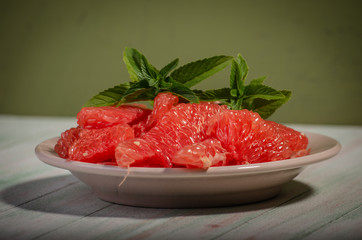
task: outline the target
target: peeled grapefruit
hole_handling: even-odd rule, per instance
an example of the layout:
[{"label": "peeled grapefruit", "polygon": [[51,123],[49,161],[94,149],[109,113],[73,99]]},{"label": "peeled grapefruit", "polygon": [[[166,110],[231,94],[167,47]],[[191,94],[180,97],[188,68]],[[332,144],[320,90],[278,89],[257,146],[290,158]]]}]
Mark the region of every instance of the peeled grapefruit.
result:
[{"label": "peeled grapefruit", "polygon": [[293,157],[301,151],[305,151],[308,142],[307,138],[303,134],[285,126],[272,122],[263,120],[258,114],[247,110],[229,110],[221,113],[211,120],[207,133],[211,137],[213,137],[219,140],[224,148],[231,153],[234,164],[242,164],[266,162],[287,159]]},{"label": "peeled grapefruit", "polygon": [[132,128],[126,124],[119,124],[114,126],[98,129],[87,129],[75,128],[65,131],[55,146],[55,150],[59,156],[71,160],[95,163],[114,159],[114,151],[119,142],[134,137]]},{"label": "peeled grapefruit", "polygon": [[175,155],[172,160],[173,164],[176,166],[185,166],[188,168],[201,168],[206,169],[212,166],[220,166],[227,165],[227,161],[229,157],[227,150],[222,147],[221,142],[216,139],[208,138],[206,140],[188,145],[180,149]]},{"label": "peeled grapefruit", "polygon": [[61,157],[64,158],[68,158],[69,156],[69,149],[73,144],[79,137],[79,132],[80,134],[81,128],[79,127],[74,127],[76,128],[71,128],[67,130],[62,133],[60,139],[59,139],[54,147],[55,152]]},{"label": "peeled grapefruit", "polygon": [[101,128],[108,127],[119,124],[128,124],[132,125],[137,123],[148,116],[151,112],[151,110],[141,106],[137,105],[122,105],[119,107],[112,106],[96,107],[83,107],[77,115],[77,122],[80,127],[85,128]]},{"label": "peeled grapefruit", "polygon": [[[176,152],[187,145],[199,142],[205,139],[208,122],[211,117],[217,113],[226,110],[226,106],[220,106],[216,104],[209,103],[195,104],[186,104],[182,103],[172,108],[159,120],[157,124],[139,139],[134,139],[123,142],[120,143],[116,149],[116,158],[118,165],[124,167],[131,166],[138,163],[143,162],[147,159],[153,163],[166,167],[173,167],[172,159]],[[143,155],[146,148],[147,154]]]},{"label": "peeled grapefruit", "polygon": [[228,110],[226,106],[213,103],[202,103],[198,104],[182,103],[178,104],[178,97],[168,93],[161,93],[155,98],[153,111],[142,106],[130,105],[123,105],[119,107],[107,107],[83,108],[77,116],[79,126],[68,130],[63,133],[54,148],[60,157],[72,160],[113,165],[116,164],[122,167],[175,167],[202,168],[206,169],[212,166],[224,166],[267,162],[303,156],[309,154],[307,137],[303,134],[288,127],[274,122],[262,119],[258,114],[248,110]]},{"label": "peeled grapefruit", "polygon": [[151,113],[145,118],[140,121],[136,124],[131,127],[134,129],[135,137],[140,137],[151,129],[170,109],[178,104],[178,97],[168,92],[162,92],[157,95],[154,100],[153,109]]}]

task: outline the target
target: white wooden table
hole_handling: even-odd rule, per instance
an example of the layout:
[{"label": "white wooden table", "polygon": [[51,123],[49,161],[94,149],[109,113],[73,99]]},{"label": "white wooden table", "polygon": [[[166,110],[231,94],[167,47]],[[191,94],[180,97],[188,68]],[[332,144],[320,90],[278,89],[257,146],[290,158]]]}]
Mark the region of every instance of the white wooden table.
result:
[{"label": "white wooden table", "polygon": [[281,194],[270,200],[252,204],[223,208],[189,209],[159,209],[130,207],[108,203],[96,198],[88,187],[73,177],[68,171],[49,166],[38,160],[34,153],[35,146],[43,140],[59,135],[63,131],[75,125],[75,118],[32,117],[0,115],[0,239],[345,239],[362,239],[362,126],[289,125],[296,129],[323,134],[337,139],[342,145],[342,150],[338,155],[328,160],[309,166],[294,180],[283,187]]}]

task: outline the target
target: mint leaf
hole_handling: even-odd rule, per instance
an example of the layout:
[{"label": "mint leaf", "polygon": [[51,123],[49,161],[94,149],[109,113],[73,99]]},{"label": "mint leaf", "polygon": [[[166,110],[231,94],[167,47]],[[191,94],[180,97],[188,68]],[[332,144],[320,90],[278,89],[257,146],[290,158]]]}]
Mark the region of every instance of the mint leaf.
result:
[{"label": "mint leaf", "polygon": [[132,95],[138,97],[131,99],[130,96],[127,98],[128,102],[143,101],[153,101],[156,95],[155,90],[154,88],[150,88],[146,89],[139,89],[136,96],[136,94]]},{"label": "mint leaf", "polygon": [[137,97],[144,93],[148,91],[150,88],[148,81],[144,79],[145,80],[143,80],[136,82],[130,83],[130,86],[124,94],[122,100],[118,105],[119,105],[126,102],[130,102],[142,100]]},{"label": "mint leaf", "polygon": [[230,81],[230,88],[232,89],[232,93],[231,93],[233,97],[237,97],[239,92],[239,89],[241,89],[243,85],[241,71],[241,67],[236,60],[233,59],[232,62],[231,66]]},{"label": "mint leaf", "polygon": [[150,85],[154,85],[153,81],[154,82],[158,79],[159,73],[157,69],[150,64],[149,63],[146,58],[146,57],[142,55],[140,63],[141,63],[140,68],[141,66],[141,74],[137,77],[139,77],[139,80],[144,80],[144,79],[148,81]]},{"label": "mint leaf", "polygon": [[239,53],[235,60],[234,58],[232,61],[230,77],[230,89],[231,87],[230,93],[231,97],[230,101],[229,106],[231,109],[238,110],[242,109],[242,105],[245,93],[245,87],[244,85],[245,79],[248,73],[248,67],[246,62]]},{"label": "mint leaf", "polygon": [[241,98],[236,98],[238,99],[233,99],[228,105],[230,109],[235,110],[239,110],[243,109],[242,103],[243,105],[243,99]]},{"label": "mint leaf", "polygon": [[236,89],[232,89],[230,90],[230,94],[233,98],[237,98],[239,94],[238,95],[238,90]]},{"label": "mint leaf", "polygon": [[159,82],[159,88],[165,90],[169,89],[172,85],[171,81],[170,83],[170,78],[172,77],[165,77],[167,78],[162,78]]},{"label": "mint leaf", "polygon": [[135,49],[133,48],[125,48],[123,55],[123,60],[126,65],[128,71],[131,79],[133,81],[138,81],[140,80],[140,76],[142,76],[141,61],[143,55]]},{"label": "mint leaf", "polygon": [[256,79],[254,79],[248,84],[251,85],[262,85],[264,81],[266,78],[266,76],[262,76],[264,77],[260,77]]},{"label": "mint leaf", "polygon": [[189,88],[181,83],[178,82],[170,78],[169,82],[171,83],[167,90],[168,91],[178,96],[183,98],[192,103],[199,103],[199,100],[196,94]]},{"label": "mint leaf", "polygon": [[220,88],[222,89],[208,90],[204,91],[198,90],[193,90],[194,92],[198,97],[201,101],[217,101],[226,99],[230,99],[231,95],[230,94],[230,88]]},{"label": "mint leaf", "polygon": [[291,95],[291,91],[285,90],[281,90],[280,92],[282,93],[284,97],[280,99],[270,100],[263,99],[259,98],[260,99],[254,99],[254,100],[251,105],[249,110],[252,110],[256,112],[264,119],[266,119],[270,117],[278,108],[289,100]]},{"label": "mint leaf", "polygon": [[250,84],[245,87],[245,96],[246,101],[251,101],[254,99],[259,98],[267,100],[283,99],[285,97],[284,96],[281,92],[274,89],[265,85],[257,84]]},{"label": "mint leaf", "polygon": [[129,87],[129,86],[129,83],[121,84],[105,90],[94,96],[83,105],[83,107],[90,107],[109,106],[116,105],[117,103],[121,101]]},{"label": "mint leaf", "polygon": [[187,87],[191,87],[195,85],[206,78],[212,75],[226,67],[231,61],[232,57],[228,56],[216,56],[214,57],[208,58],[189,63],[175,70],[171,73],[171,77],[178,82],[182,83]]},{"label": "mint leaf", "polygon": [[241,74],[241,78],[243,82],[244,83],[248,73],[248,66],[244,58],[239,54],[238,53],[238,57],[237,55],[236,61],[240,68]]},{"label": "mint leaf", "polygon": [[166,77],[172,70],[176,68],[179,62],[179,59],[177,58],[171,62],[164,67],[160,70],[160,75],[164,77]]},{"label": "mint leaf", "polygon": [[124,54],[123,55],[123,59],[125,63],[131,79],[133,82],[138,81],[140,81],[144,79],[150,80],[151,79],[156,79],[159,74],[158,70],[147,61],[146,57],[136,50],[137,49],[131,48],[125,48]]}]

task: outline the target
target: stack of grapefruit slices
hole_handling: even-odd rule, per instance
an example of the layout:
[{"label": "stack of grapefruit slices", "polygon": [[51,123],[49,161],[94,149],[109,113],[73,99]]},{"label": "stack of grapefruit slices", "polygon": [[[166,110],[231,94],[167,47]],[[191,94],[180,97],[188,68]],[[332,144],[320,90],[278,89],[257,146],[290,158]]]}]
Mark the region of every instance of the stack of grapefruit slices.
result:
[{"label": "stack of grapefruit slices", "polygon": [[79,125],[62,133],[60,138],[54,148],[59,156],[69,160],[101,164],[116,165],[123,167],[150,167],[173,168],[201,168],[205,169],[216,166],[226,166],[267,162],[293,158],[309,154],[307,137],[302,133],[280,124],[262,119],[257,113],[247,110],[230,110],[225,106],[210,102],[192,103],[179,103],[178,97],[167,92],[158,94],[154,101],[154,105],[152,110],[140,104],[125,104],[120,106],[90,107],[83,107],[77,116]]}]

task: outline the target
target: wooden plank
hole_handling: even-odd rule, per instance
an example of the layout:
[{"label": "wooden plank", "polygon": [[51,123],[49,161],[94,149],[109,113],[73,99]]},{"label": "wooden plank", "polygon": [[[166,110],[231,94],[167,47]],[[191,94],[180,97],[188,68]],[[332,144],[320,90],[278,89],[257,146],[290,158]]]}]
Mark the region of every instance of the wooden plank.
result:
[{"label": "wooden plank", "polygon": [[[15,208],[8,209],[0,214],[1,230],[2,228],[1,235],[4,239],[27,239],[36,238],[53,231],[60,227],[81,219],[112,204],[100,200],[93,195],[89,188],[85,187],[81,182],[72,182],[67,185],[57,189],[52,192],[48,192],[41,196],[20,204]],[[46,185],[48,179],[44,179],[38,186],[42,185]],[[54,179],[54,181],[61,180],[58,178]]]},{"label": "wooden plank", "polygon": [[362,206],[359,207],[349,212],[332,222],[305,238],[305,240],[333,239],[361,239],[362,233],[362,219],[361,215],[362,211]]},{"label": "wooden plank", "polygon": [[47,174],[40,178],[41,174],[38,179],[34,180],[34,177],[31,176],[32,180],[23,180],[24,182],[19,183],[6,188],[0,192],[0,198],[2,201],[0,205],[0,216],[5,211],[13,208],[20,207],[25,204],[45,196],[48,194],[58,191],[63,188],[79,182],[72,176],[68,174],[64,175],[55,175],[56,172],[52,172]]},{"label": "wooden plank", "polygon": [[[77,220],[54,231],[42,236],[45,239],[55,239],[60,236],[65,237],[69,236],[68,233],[75,233],[76,237],[85,238],[90,237],[110,239],[121,236],[125,238],[136,239],[150,238],[155,239],[193,238],[208,238],[220,235],[233,229],[240,225],[240,222],[247,222],[253,219],[257,219],[265,212],[270,211],[298,196],[310,190],[297,182],[292,182],[287,184],[279,196],[269,201],[235,207],[223,208],[195,209],[157,209],[139,208],[116,205],[112,205],[94,213],[82,219]],[[90,229],[87,231],[82,231],[85,229]]]}]

